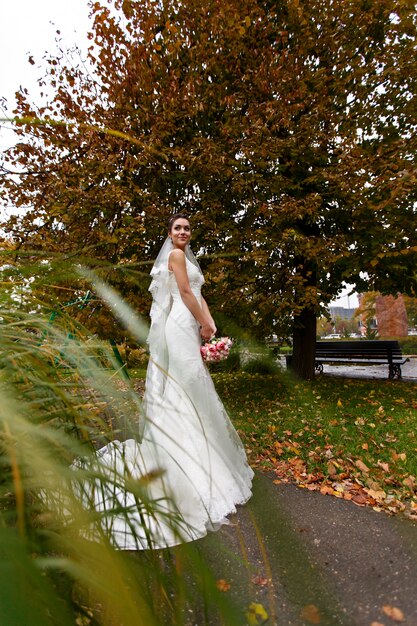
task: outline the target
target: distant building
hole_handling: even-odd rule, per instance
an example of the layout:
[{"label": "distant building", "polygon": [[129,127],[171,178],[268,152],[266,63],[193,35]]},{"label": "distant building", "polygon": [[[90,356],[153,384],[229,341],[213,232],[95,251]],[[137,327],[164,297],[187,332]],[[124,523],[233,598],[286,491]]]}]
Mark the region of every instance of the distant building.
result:
[{"label": "distant building", "polygon": [[359,331],[359,326],[358,321],[355,317],[356,308],[328,305],[326,315],[321,316],[317,321],[317,336],[324,339],[331,339],[354,337],[358,335]]},{"label": "distant building", "polygon": [[329,306],[329,310],[332,321],[336,321],[337,319],[346,320],[350,320],[354,317],[355,308],[347,308],[336,306]]}]

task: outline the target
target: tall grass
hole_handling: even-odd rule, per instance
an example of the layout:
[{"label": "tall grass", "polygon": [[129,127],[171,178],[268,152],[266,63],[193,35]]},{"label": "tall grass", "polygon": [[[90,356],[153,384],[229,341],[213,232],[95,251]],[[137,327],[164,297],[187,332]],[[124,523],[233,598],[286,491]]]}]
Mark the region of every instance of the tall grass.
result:
[{"label": "tall grass", "polygon": [[[228,624],[240,623],[240,617],[217,591],[214,582],[198,552],[188,545],[174,551],[142,551],[135,554],[115,549],[108,533],[109,515],[130,515],[120,502],[104,519],[94,505],[92,490],[82,486],[100,485],[110,489],[117,485],[134,495],[136,503],[151,515],[155,502],[148,501],[141,480],[131,480],[126,472],[102,466],[95,450],[113,439],[140,438],[140,423],[143,418],[141,399],[129,382],[120,376],[120,365],[115,359],[110,346],[90,336],[81,327],[68,338],[65,316],[60,316],[53,325],[47,323],[47,314],[20,311],[12,301],[4,299],[0,327],[0,562],[2,574],[0,589],[1,623],[7,626],[38,626],[76,624],[140,625],[186,624],[186,606],[197,591],[203,605],[218,602],[218,609]],[[96,288],[125,315],[132,315],[114,293],[97,283]],[[180,558],[187,560],[187,581],[183,577],[178,562]]]}]

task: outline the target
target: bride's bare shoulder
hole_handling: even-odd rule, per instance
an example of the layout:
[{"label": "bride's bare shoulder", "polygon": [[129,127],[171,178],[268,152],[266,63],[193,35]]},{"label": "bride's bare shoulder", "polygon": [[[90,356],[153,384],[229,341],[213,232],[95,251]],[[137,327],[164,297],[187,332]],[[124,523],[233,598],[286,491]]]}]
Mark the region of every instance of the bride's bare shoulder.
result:
[{"label": "bride's bare shoulder", "polygon": [[185,258],[185,254],[183,250],[179,249],[175,249],[171,251],[170,250],[169,257],[172,260],[181,260]]},{"label": "bride's bare shoulder", "polygon": [[180,249],[173,249],[175,250],[171,250],[168,256],[168,267],[169,271],[173,272],[173,265],[178,269],[185,265],[185,256],[184,252]]}]

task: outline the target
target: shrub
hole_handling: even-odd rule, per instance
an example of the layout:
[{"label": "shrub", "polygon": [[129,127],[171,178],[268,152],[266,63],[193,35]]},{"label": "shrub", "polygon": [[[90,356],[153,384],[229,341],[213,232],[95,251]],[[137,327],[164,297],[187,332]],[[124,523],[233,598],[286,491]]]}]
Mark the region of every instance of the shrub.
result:
[{"label": "shrub", "polygon": [[143,347],[136,348],[132,349],[125,344],[117,346],[123,362],[127,364],[126,365],[127,369],[132,368],[141,368],[146,367],[148,362],[149,356],[147,350]]},{"label": "shrub", "polygon": [[259,358],[255,358],[248,360],[242,368],[243,372],[254,374],[263,374],[265,375],[274,374],[281,370],[281,367],[271,358],[267,356],[264,356]]},{"label": "shrub", "polygon": [[208,365],[211,372],[230,372],[237,371],[241,369],[241,361],[240,352],[237,347],[233,346],[229,354],[228,358],[222,361],[216,362],[209,362]]},{"label": "shrub", "polygon": [[403,354],[407,355],[410,354],[417,354],[417,336],[410,336],[406,337],[402,337],[398,338],[399,343],[402,350]]}]

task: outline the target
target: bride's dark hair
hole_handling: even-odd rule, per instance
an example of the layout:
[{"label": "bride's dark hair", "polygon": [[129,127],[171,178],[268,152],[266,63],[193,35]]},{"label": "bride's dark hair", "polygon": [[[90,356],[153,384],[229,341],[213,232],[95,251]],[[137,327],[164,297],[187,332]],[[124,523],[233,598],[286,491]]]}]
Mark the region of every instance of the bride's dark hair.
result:
[{"label": "bride's dark hair", "polygon": [[185,219],[190,222],[190,217],[189,219],[188,215],[181,213],[177,213],[170,216],[168,222],[168,232],[170,232],[175,221],[180,218]]}]

